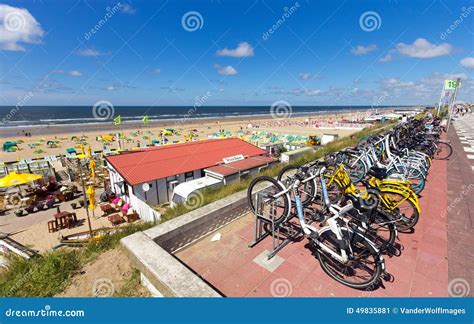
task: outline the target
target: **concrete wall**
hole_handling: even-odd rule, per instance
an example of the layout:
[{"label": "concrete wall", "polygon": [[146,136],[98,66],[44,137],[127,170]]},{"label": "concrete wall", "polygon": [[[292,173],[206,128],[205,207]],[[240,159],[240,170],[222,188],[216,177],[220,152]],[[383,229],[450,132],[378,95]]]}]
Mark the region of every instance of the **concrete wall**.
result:
[{"label": "concrete wall", "polygon": [[246,214],[248,210],[246,192],[243,191],[195,210],[145,231],[136,233],[121,240],[121,242],[134,265],[148,280],[147,284],[151,284],[162,296],[187,297],[219,297],[220,294],[173,256],[173,253],[194,242],[206,235],[224,226],[230,222]]}]

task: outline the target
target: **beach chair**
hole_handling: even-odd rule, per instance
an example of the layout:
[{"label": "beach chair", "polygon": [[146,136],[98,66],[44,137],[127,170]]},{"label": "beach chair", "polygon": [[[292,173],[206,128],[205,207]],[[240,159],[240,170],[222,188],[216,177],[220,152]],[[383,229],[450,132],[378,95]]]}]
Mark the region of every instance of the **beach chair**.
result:
[{"label": "beach chair", "polygon": [[48,232],[51,233],[56,232],[58,230],[57,225],[57,221],[55,220],[51,220],[49,221],[48,222]]}]

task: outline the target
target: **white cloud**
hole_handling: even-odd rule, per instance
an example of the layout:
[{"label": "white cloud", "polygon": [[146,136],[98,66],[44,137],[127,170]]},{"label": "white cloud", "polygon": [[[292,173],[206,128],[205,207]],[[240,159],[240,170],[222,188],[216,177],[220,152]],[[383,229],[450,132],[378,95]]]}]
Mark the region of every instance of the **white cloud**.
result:
[{"label": "white cloud", "polygon": [[352,49],[351,48],[351,53],[355,55],[360,56],[365,55],[373,51],[377,50],[377,45],[373,44],[366,46],[359,45]]},{"label": "white cloud", "polygon": [[238,57],[250,57],[254,55],[254,51],[252,46],[247,42],[242,42],[240,43],[239,43],[237,48],[233,49],[229,49],[225,48],[217,51],[217,55],[219,56]]},{"label": "white cloud", "polygon": [[30,13],[27,9],[14,7],[8,5],[0,4],[0,50],[11,51],[25,51],[25,48],[18,43],[36,44],[40,42],[44,32],[39,23]]},{"label": "white cloud", "polygon": [[414,82],[410,81],[401,81],[400,79],[396,78],[386,78],[388,79],[384,79],[380,82],[382,83],[382,87],[388,88],[394,90],[405,89],[413,87],[415,85]]},{"label": "white cloud", "polygon": [[386,62],[390,62],[392,59],[393,58],[391,53],[389,53],[383,57],[379,59],[379,62],[385,63]]},{"label": "white cloud", "polygon": [[229,65],[229,66],[222,67],[222,66],[216,64],[214,67],[220,75],[234,75],[238,74],[238,71],[233,67]]},{"label": "white cloud", "polygon": [[76,54],[80,56],[91,57],[96,57],[102,55],[98,50],[92,49],[88,48],[90,49],[81,49],[76,52]]},{"label": "white cloud", "polygon": [[470,68],[474,68],[474,57],[466,57],[460,61],[460,63],[463,67]]},{"label": "white cloud", "polygon": [[396,46],[396,50],[402,55],[410,57],[421,58],[430,58],[442,56],[447,55],[451,53],[453,48],[450,44],[444,43],[437,45],[431,43],[427,40],[423,38],[418,38],[411,44],[398,43]]},{"label": "white cloud", "polygon": [[120,7],[120,11],[123,13],[130,14],[132,15],[136,13],[136,9],[129,4],[122,4]]},{"label": "white cloud", "polygon": [[71,70],[73,71],[69,71],[69,75],[74,77],[78,77],[82,76],[82,73],[80,71],[76,70]]}]

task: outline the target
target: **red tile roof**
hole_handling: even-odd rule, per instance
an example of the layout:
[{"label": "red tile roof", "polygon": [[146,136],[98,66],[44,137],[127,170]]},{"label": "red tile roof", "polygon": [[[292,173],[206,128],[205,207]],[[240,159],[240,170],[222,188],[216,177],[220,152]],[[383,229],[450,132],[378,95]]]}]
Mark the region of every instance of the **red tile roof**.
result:
[{"label": "red tile roof", "polygon": [[206,170],[220,175],[225,176],[237,173],[240,171],[244,171],[271,163],[276,161],[277,159],[269,157],[261,156],[252,157],[242,160],[226,164],[224,164],[208,168]]},{"label": "red tile roof", "polygon": [[208,168],[223,162],[223,158],[239,155],[241,154],[246,157],[252,157],[266,154],[266,151],[242,140],[235,138],[229,138],[227,139],[214,139],[178,144],[169,145],[158,147],[153,147],[140,150],[123,152],[118,155],[107,156],[106,159],[113,167],[129,184],[133,185],[151,181],[192,171]]}]

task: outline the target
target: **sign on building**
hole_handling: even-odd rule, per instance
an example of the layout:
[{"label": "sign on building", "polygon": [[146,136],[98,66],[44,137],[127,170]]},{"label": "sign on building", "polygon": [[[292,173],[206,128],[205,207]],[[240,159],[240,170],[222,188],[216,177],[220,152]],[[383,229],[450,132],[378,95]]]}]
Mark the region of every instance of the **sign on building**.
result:
[{"label": "sign on building", "polygon": [[226,164],[242,160],[244,160],[244,156],[241,154],[239,155],[237,155],[229,157],[223,159],[224,163]]}]

